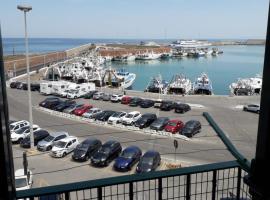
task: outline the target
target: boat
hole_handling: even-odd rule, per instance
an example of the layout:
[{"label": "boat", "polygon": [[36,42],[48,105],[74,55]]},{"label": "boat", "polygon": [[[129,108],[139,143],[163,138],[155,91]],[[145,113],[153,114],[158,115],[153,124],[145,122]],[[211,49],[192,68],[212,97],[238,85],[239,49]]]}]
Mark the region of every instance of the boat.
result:
[{"label": "boat", "polygon": [[171,46],[173,48],[194,48],[205,47],[212,46],[210,45],[212,44],[207,41],[191,40],[178,40],[173,42],[168,46]]},{"label": "boat", "polygon": [[254,95],[258,95],[261,93],[262,85],[262,77],[258,75],[254,76],[256,77],[249,78],[245,78],[243,79],[239,78],[236,82],[233,83],[229,86],[231,94],[238,95],[248,95],[246,96]]},{"label": "boat", "polygon": [[194,57],[201,57],[206,55],[206,54],[203,50],[199,49],[198,51],[197,48],[193,54]]},{"label": "boat", "polygon": [[172,57],[177,57],[175,58],[179,57],[182,58],[180,57],[184,57],[188,56],[188,52],[184,51],[186,50],[179,49],[175,49],[172,54]]},{"label": "boat", "polygon": [[192,84],[190,80],[182,74],[176,74],[178,75],[174,75],[171,81],[168,86],[168,88],[167,90],[169,94],[183,94],[181,95],[189,94],[191,92],[192,88]]},{"label": "boat", "polygon": [[130,89],[136,78],[136,74],[125,71],[127,70],[121,69],[117,71],[113,69],[110,68],[106,70],[102,79],[103,86],[104,85],[120,88],[126,89]]},{"label": "boat", "polygon": [[168,87],[168,82],[162,79],[161,75],[154,77],[152,77],[145,90],[145,92],[157,93],[161,93],[165,94],[166,93],[167,85]]},{"label": "boat", "polygon": [[152,60],[157,59],[162,55],[153,52],[152,50],[152,52],[148,52],[141,54],[137,55],[136,60]]},{"label": "boat", "polygon": [[196,80],[193,85],[193,93],[195,94],[199,94],[212,95],[213,93],[212,83],[210,79],[209,78],[206,73],[202,73]]}]

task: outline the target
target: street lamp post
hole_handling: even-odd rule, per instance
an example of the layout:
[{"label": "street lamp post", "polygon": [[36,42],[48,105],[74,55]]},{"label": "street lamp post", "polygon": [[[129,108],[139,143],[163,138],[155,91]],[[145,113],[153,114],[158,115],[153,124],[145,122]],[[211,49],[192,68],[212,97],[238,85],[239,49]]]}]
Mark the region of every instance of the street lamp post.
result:
[{"label": "street lamp post", "polygon": [[18,5],[17,8],[18,9],[24,12],[24,16],[25,32],[25,40],[26,58],[27,75],[28,89],[28,101],[29,113],[30,131],[30,144],[31,150],[34,146],[34,142],[33,129],[33,125],[32,108],[31,90],[30,82],[30,78],[29,61],[28,43],[27,27],[26,14],[26,13],[32,10],[32,6]]}]

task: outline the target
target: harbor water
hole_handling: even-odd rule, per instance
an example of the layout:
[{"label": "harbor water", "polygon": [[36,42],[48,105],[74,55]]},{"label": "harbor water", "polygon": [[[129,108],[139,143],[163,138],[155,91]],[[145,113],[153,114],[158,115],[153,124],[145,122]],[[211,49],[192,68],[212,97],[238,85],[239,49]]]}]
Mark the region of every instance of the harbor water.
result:
[{"label": "harbor water", "polygon": [[[207,73],[212,81],[214,94],[221,95],[229,95],[229,85],[234,82],[239,78],[253,77],[257,74],[262,74],[264,54],[264,46],[242,46],[235,45],[231,46],[221,46],[218,48],[224,52],[216,57],[212,56],[196,58],[186,58],[162,60],[142,61],[135,61],[127,63],[115,62],[108,63],[114,68],[119,69],[125,69],[130,72],[135,73],[137,76],[132,88],[134,90],[138,90],[143,91],[149,83],[151,77],[161,74],[164,80],[170,81],[173,75],[182,73],[194,83],[195,78],[203,72]],[[138,44],[140,40],[129,40],[97,39],[60,39],[52,38],[48,39],[36,38],[30,38],[29,43],[30,53],[42,53],[69,49],[78,46],[89,43],[127,43],[132,44],[136,43]],[[3,40],[4,52],[5,55],[12,54],[14,48],[15,54],[22,54],[24,51],[24,42],[23,38],[8,38]],[[167,41],[155,41],[162,43],[168,43],[173,40]]]}]

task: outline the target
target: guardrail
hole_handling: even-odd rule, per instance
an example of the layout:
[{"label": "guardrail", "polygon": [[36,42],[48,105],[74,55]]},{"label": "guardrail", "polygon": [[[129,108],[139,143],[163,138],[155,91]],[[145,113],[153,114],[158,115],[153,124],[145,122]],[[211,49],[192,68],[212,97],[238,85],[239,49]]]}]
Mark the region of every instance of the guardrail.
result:
[{"label": "guardrail", "polygon": [[249,188],[243,181],[243,178],[247,172],[243,170],[237,161],[230,161],[225,162],[196,166],[176,169],[152,172],[141,174],[128,175],[102,179],[85,181],[60,185],[37,188],[21,191],[17,191],[17,198],[29,198],[32,200],[38,197],[43,197],[42,199],[49,199],[53,196],[59,199],[71,200],[84,199],[94,200],[111,199],[159,199],[183,199],[187,200],[194,199],[210,199],[214,200],[218,199],[227,200],[237,199],[246,200],[251,198],[248,192]]}]

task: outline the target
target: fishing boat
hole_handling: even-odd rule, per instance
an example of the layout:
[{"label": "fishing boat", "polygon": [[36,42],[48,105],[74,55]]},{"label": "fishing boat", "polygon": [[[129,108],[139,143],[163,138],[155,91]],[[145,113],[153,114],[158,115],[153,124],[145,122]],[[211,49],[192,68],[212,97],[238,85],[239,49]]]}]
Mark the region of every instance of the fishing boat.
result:
[{"label": "fishing boat", "polygon": [[206,73],[202,73],[196,80],[193,85],[193,93],[195,94],[199,94],[212,95],[213,93],[212,83],[210,79],[209,78]]},{"label": "fishing boat", "polygon": [[258,95],[261,93],[262,85],[262,77],[258,75],[254,76],[256,77],[249,78],[245,78],[243,79],[239,78],[236,82],[233,83],[229,86],[231,94],[238,95]]},{"label": "fishing boat", "polygon": [[157,59],[162,55],[153,52],[152,50],[152,52],[148,52],[141,54],[137,55],[136,60],[152,60]]},{"label": "fishing boat", "polygon": [[189,94],[191,92],[192,88],[192,84],[190,80],[182,74],[176,74],[178,75],[174,75],[171,81],[168,86],[168,93],[173,94],[183,94],[181,95]]},{"label": "fishing boat", "polygon": [[165,94],[166,93],[167,85],[168,87],[168,82],[162,79],[161,75],[154,77],[152,77],[145,90],[145,92],[157,93],[161,93]]}]

